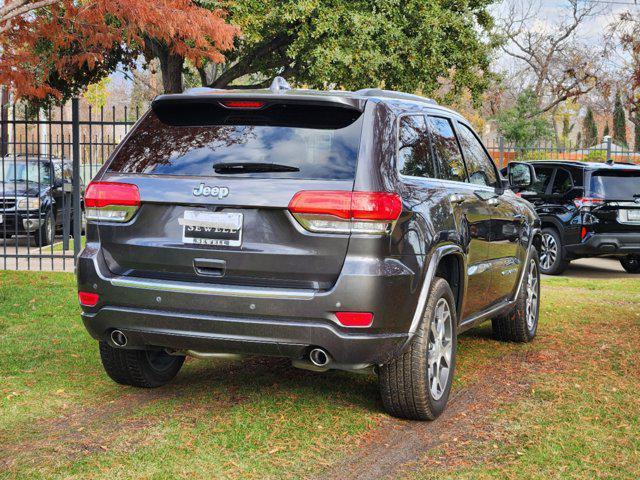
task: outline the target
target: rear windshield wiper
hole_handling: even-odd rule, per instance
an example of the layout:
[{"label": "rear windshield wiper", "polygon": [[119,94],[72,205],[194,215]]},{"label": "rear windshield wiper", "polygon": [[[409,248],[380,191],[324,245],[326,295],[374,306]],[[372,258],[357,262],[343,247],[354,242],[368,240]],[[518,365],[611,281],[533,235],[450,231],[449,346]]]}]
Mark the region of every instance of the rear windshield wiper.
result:
[{"label": "rear windshield wiper", "polygon": [[226,162],[216,164],[213,166],[215,173],[228,174],[257,173],[260,172],[298,172],[300,168],[281,164],[269,163],[245,162]]}]

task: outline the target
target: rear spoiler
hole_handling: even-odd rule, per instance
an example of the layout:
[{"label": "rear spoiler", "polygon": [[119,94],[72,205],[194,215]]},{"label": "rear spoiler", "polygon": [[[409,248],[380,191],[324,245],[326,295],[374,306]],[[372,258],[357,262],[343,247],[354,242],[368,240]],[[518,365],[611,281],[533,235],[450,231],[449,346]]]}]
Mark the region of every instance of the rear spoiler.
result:
[{"label": "rear spoiler", "polygon": [[153,101],[151,107],[155,112],[163,107],[192,105],[200,105],[208,103],[219,104],[223,106],[223,102],[237,102],[256,101],[263,102],[267,105],[283,104],[327,106],[361,112],[365,109],[366,99],[344,95],[331,95],[331,92],[299,92],[274,94],[264,90],[249,91],[206,89],[193,89],[197,91],[180,94],[164,94],[157,97]]}]

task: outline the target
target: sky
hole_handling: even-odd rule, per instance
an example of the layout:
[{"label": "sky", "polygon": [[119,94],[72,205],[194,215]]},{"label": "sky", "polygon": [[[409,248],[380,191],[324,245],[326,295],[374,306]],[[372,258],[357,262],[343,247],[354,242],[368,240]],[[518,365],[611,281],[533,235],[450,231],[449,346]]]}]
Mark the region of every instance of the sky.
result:
[{"label": "sky", "polygon": [[[609,25],[625,11],[640,12],[640,0],[590,0],[589,2],[581,0],[582,4],[591,3],[596,5],[595,14],[576,31],[576,38],[586,44],[601,45],[602,37]],[[506,16],[511,5],[515,5],[519,11],[525,11],[528,5],[532,4],[537,11],[534,22],[539,29],[551,28],[564,18],[570,13],[568,0],[502,0],[491,6],[491,11],[497,21]],[[614,66],[625,62],[620,52],[611,56],[610,60]],[[504,55],[497,61],[500,66],[505,60]]]}]

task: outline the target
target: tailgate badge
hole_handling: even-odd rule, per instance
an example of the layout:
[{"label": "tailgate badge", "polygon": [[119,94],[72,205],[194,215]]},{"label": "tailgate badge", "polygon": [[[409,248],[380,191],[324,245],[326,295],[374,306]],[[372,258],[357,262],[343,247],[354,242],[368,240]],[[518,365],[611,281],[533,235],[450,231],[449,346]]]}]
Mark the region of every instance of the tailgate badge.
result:
[{"label": "tailgate badge", "polygon": [[227,197],[229,193],[229,187],[213,186],[206,186],[203,182],[199,186],[193,189],[193,196],[207,196],[216,197],[220,199]]}]

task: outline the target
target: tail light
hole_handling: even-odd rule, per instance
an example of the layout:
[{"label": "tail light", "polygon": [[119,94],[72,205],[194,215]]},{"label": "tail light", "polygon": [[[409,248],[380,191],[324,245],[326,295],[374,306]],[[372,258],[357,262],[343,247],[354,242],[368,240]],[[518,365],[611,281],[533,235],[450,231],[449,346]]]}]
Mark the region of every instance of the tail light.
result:
[{"label": "tail light", "polygon": [[581,229],[581,240],[584,240],[588,233],[588,232],[587,228],[583,226]]},{"label": "tail light", "polygon": [[88,186],[85,192],[85,212],[87,220],[91,220],[117,222],[125,222],[131,219],[140,205],[140,198],[138,186],[131,184],[112,182],[91,182]]},{"label": "tail light", "polygon": [[80,305],[90,307],[96,306],[99,300],[99,294],[92,292],[87,292],[79,291],[78,296]]},{"label": "tail light", "polygon": [[604,203],[604,199],[596,197],[580,197],[573,200],[575,206],[579,209],[586,207],[590,207],[602,205]]},{"label": "tail light", "polygon": [[326,233],[347,233],[386,234],[390,232],[402,209],[401,199],[397,194],[384,192],[313,191],[302,191],[295,194],[289,204],[289,210],[299,223],[306,229],[313,232]]}]

